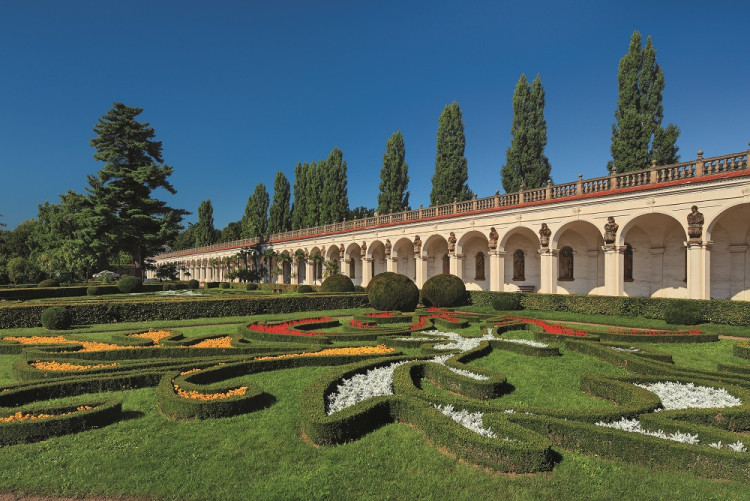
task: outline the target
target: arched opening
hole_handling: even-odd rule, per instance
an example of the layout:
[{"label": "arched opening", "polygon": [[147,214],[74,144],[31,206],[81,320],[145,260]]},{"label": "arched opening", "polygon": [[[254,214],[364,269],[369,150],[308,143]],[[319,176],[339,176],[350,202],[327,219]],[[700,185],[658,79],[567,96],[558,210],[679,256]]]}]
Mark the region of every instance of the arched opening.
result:
[{"label": "arched opening", "polygon": [[346,265],[345,269],[342,268],[341,273],[347,275],[355,285],[361,285],[362,281],[362,255],[361,246],[356,243],[351,243],[346,249],[345,255]]},{"label": "arched opening", "polygon": [[489,253],[488,239],[486,235],[478,231],[470,231],[459,238],[456,247],[456,252],[459,256],[463,255],[462,262],[462,278],[468,290],[490,290],[490,275],[493,271],[486,257]]},{"label": "arched opening", "polygon": [[498,248],[506,252],[504,261],[503,282],[502,290],[509,291],[518,291],[522,287],[526,290],[539,290],[541,283],[541,260],[539,252],[540,245],[538,236],[532,229],[524,227],[516,227],[504,234]]},{"label": "arched opening", "polygon": [[558,281],[574,281],[574,251],[570,246],[566,246],[559,250],[558,267]]},{"label": "arched opening", "polygon": [[371,267],[371,273],[373,277],[387,270],[385,254],[385,247],[383,242],[375,240],[371,245],[370,243],[367,249],[367,254],[372,260],[370,265]]},{"label": "arched opening", "polygon": [[746,278],[750,265],[750,254],[748,250],[750,246],[750,204],[742,204],[727,209],[715,217],[705,233],[705,239],[713,242],[710,252],[710,292],[711,298],[723,299],[750,300],[750,282]]},{"label": "arched opening", "polygon": [[633,250],[631,244],[627,243],[624,253],[624,257],[623,278],[624,282],[633,282],[633,269],[634,265],[633,258]]},{"label": "arched opening", "polygon": [[396,259],[396,272],[407,276],[414,281],[416,280],[416,262],[414,257],[413,242],[406,238],[401,238],[393,245],[392,254],[392,258]]},{"label": "arched opening", "polygon": [[475,256],[475,280],[482,281],[486,280],[485,271],[485,255],[482,251],[478,251]]},{"label": "arched opening", "polygon": [[521,249],[517,249],[513,254],[513,281],[525,281],[525,252]]},{"label": "arched opening", "polygon": [[557,262],[558,284],[557,293],[586,294],[604,294],[604,254],[602,250],[604,243],[601,230],[588,221],[577,220],[568,223],[558,228],[551,238],[550,247],[558,249]]},{"label": "arched opening", "polygon": [[442,273],[450,273],[450,265],[448,253],[448,245],[446,239],[440,235],[431,235],[425,242],[423,249],[423,254],[427,260],[427,274],[426,279]]}]

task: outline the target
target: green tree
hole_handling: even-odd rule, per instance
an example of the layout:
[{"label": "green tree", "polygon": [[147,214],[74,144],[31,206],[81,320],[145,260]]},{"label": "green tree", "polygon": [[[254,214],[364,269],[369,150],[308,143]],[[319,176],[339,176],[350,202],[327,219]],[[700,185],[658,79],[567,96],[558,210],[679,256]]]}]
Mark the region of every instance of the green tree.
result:
[{"label": "green tree", "polygon": [[179,233],[174,240],[172,246],[172,250],[183,250],[190,249],[196,247],[195,230],[195,225],[189,224],[187,228]]},{"label": "green tree", "polygon": [[518,191],[522,184],[528,188],[539,188],[550,179],[551,167],[548,158],[543,154],[547,142],[546,123],[544,116],[545,95],[539,74],[530,86],[524,73],[517,83],[513,98],[513,110],[514,114],[511,129],[512,138],[511,145],[506,152],[506,164],[502,166],[501,174],[503,187],[506,192],[510,193]]},{"label": "green tree", "polygon": [[304,170],[306,179],[305,184],[305,210],[303,223],[303,227],[313,227],[321,224],[322,217],[321,216],[322,194],[324,183],[324,166],[325,162],[321,160],[320,163],[313,162]]},{"label": "green tree", "polygon": [[143,265],[148,258],[156,253],[168,242],[173,240],[179,231],[181,220],[186,211],[169,207],[166,203],[152,196],[154,190],[161,188],[172,194],[177,192],[168,180],[174,168],[163,163],[161,142],[155,140],[155,130],[146,122],[139,122],[135,118],[144,110],[115,102],[113,108],[101,117],[94,128],[96,135],[89,144],[97,150],[93,158],[106,163],[96,176],[90,175],[87,189],[93,200],[92,223],[96,223],[97,238],[105,238],[110,241],[113,252],[125,251],[133,258],[137,276],[142,276]]},{"label": "green tree", "polygon": [[327,159],[318,163],[318,175],[320,184],[322,188],[319,205],[319,219],[317,224],[328,224],[342,221],[347,217],[349,208],[347,189],[347,163],[343,159],[343,152],[338,148],[334,148],[330,153]]},{"label": "green tree", "polygon": [[270,199],[265,187],[262,183],[258,183],[252,195],[249,197],[241,223],[242,228],[241,237],[245,238],[260,237],[261,239],[268,234],[268,211]]},{"label": "green tree", "polygon": [[306,183],[307,179],[306,174],[307,164],[302,164],[298,163],[295,168],[295,178],[293,190],[294,200],[291,209],[291,228],[296,230],[304,227],[306,208]]},{"label": "green tree", "polygon": [[670,123],[666,128],[662,127],[663,114],[662,97],[664,86],[664,77],[662,69],[656,62],[656,52],[649,36],[644,47],[641,47],[641,33],[633,32],[628,51],[620,61],[618,75],[618,100],[612,132],[611,152],[613,160],[608,163],[608,171],[617,173],[643,169],[647,168],[653,160],[662,165],[679,161],[677,142],[680,131],[676,125]]},{"label": "green tree", "polygon": [[369,217],[373,217],[375,213],[375,209],[368,208],[364,206],[359,206],[350,210],[346,219],[350,220],[361,219]]},{"label": "green tree", "polygon": [[396,131],[386,143],[386,151],[383,156],[383,166],[380,173],[380,192],[378,196],[378,205],[377,209],[380,214],[388,214],[406,210],[409,204],[409,192],[407,191],[409,179],[408,172],[408,165],[405,160],[405,149],[403,137],[400,131]]},{"label": "green tree", "polygon": [[34,283],[38,282],[40,275],[39,270],[26,258],[18,256],[9,260],[7,264],[7,271],[10,281],[15,284],[28,283]]},{"label": "green tree", "polygon": [[291,227],[290,200],[290,184],[283,172],[277,171],[274,183],[274,194],[272,204],[270,208],[269,225],[269,232],[272,234],[288,231]]},{"label": "green tree", "polygon": [[33,219],[22,221],[15,229],[5,233],[4,244],[5,250],[11,258],[18,256],[28,258],[31,253],[33,244],[31,241],[31,236],[38,225],[38,221]]},{"label": "green tree", "polygon": [[227,242],[239,240],[242,238],[241,233],[242,227],[240,221],[228,223],[226,227],[220,232],[220,236],[217,242]]},{"label": "green tree", "polygon": [[214,227],[213,212],[212,204],[210,200],[206,200],[200,203],[198,210],[198,222],[192,227],[194,238],[194,242],[196,247],[211,245],[217,241],[217,233]]},{"label": "green tree", "polygon": [[456,101],[446,106],[440,116],[437,134],[437,149],[435,167],[435,173],[432,179],[432,190],[430,196],[430,205],[437,205],[450,203],[455,200],[461,201],[470,199],[473,195],[467,184],[468,176],[467,160],[464,156],[465,145],[464,126],[461,109]]}]

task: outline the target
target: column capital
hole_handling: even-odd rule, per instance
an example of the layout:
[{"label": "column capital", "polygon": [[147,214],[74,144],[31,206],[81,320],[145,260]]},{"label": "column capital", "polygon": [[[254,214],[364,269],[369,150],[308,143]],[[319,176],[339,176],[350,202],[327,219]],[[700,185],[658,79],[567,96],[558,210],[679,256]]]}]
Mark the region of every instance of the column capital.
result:
[{"label": "column capital", "polygon": [[547,256],[557,256],[559,252],[558,249],[546,248],[540,248],[538,251],[539,253],[542,257]]},{"label": "column capital", "polygon": [[600,248],[604,251],[605,254],[610,253],[616,253],[623,254],[625,251],[627,247],[625,246],[605,245]]}]

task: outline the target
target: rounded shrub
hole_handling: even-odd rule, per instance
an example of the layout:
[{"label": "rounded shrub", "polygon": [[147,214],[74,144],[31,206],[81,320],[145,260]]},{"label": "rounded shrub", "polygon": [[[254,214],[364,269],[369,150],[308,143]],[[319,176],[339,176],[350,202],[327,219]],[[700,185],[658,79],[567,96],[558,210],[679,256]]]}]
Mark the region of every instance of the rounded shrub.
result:
[{"label": "rounded shrub", "polygon": [[465,300],[466,296],[466,288],[464,283],[459,277],[449,274],[440,274],[432,277],[425,282],[422,289],[422,301],[426,306],[445,307],[457,306],[462,304]]},{"label": "rounded shrub", "polygon": [[119,290],[123,293],[132,293],[140,291],[142,285],[141,280],[136,277],[132,276],[126,275],[119,280],[117,284]]},{"label": "rounded shrub", "polygon": [[219,286],[222,289],[226,289],[230,288],[230,286],[229,282],[221,282]]},{"label": "rounded shrub", "polygon": [[183,283],[177,283],[174,285],[174,289],[177,290],[184,290],[188,288],[187,284]]},{"label": "rounded shrub", "polygon": [[96,296],[101,295],[104,293],[103,289],[97,286],[91,286],[87,287],[86,292],[87,296]]},{"label": "rounded shrub", "polygon": [[354,284],[348,276],[339,273],[335,273],[327,277],[321,284],[321,292],[354,292]]},{"label": "rounded shrub", "polygon": [[176,287],[175,284],[169,283],[164,283],[162,286],[162,290],[165,291],[175,290]]},{"label": "rounded shrub", "polygon": [[522,294],[518,293],[501,293],[493,298],[492,304],[494,309],[497,311],[506,311],[519,310],[523,309],[521,302]]},{"label": "rounded shrub", "polygon": [[355,285],[354,288],[354,292],[363,293],[367,292],[366,291],[366,290],[363,286],[359,285]]},{"label": "rounded shrub", "polygon": [[63,307],[55,306],[56,307],[51,307],[44,310],[41,315],[41,323],[46,329],[53,330],[64,330],[69,328],[72,324],[72,315],[70,311]]},{"label": "rounded shrub", "polygon": [[314,291],[312,287],[309,285],[301,285],[297,288],[297,292],[302,293],[310,293]]},{"label": "rounded shrub", "polygon": [[251,282],[246,285],[246,290],[249,291],[253,291],[258,289],[258,284],[256,283]]},{"label": "rounded shrub", "polygon": [[190,279],[187,285],[188,289],[198,289],[200,284],[199,285],[199,281],[195,279]]},{"label": "rounded shrub", "polygon": [[42,288],[49,287],[58,287],[60,286],[60,282],[56,280],[52,279],[45,279],[38,283],[38,287]]},{"label": "rounded shrub", "polygon": [[415,283],[407,276],[391,272],[385,272],[375,276],[370,282],[367,287],[367,292],[369,301],[372,307],[378,310],[385,311],[385,310],[414,311],[419,301],[419,291]]},{"label": "rounded shrub", "polygon": [[664,319],[667,324],[692,325],[703,323],[703,311],[700,303],[689,300],[675,300],[668,303],[664,310]]}]

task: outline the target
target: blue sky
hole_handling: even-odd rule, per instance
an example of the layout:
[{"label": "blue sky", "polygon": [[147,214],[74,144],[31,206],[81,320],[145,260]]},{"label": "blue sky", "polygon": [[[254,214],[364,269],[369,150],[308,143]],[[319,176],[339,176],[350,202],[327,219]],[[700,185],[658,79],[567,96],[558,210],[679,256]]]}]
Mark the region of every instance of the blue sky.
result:
[{"label": "blue sky", "polygon": [[196,212],[200,201],[211,198],[217,228],[239,219],[257,182],[265,183],[271,194],[275,173],[281,169],[292,183],[295,164],[325,158],[333,147],[341,148],[348,163],[350,205],[375,207],[385,142],[396,129],[405,137],[412,206],[429,205],[438,118],[445,104],[458,100],[464,115],[470,188],[483,197],[502,189],[499,174],[510,139],[512,93],[521,72],[531,79],[539,72],[546,92],[547,150],[555,182],[605,175],[617,92],[617,68],[634,30],[652,36],[666,80],[664,98],[665,122],[675,123],[683,130],[678,142],[683,160],[692,159],[701,148],[706,156],[743,151],[750,140],[750,39],[747,34],[750,3],[741,1],[689,1],[573,2],[309,1],[261,2],[134,1],[4,1],[0,7],[0,220],[10,228],[36,215],[36,206],[68,190],[83,191],[87,175],[100,169],[89,143],[96,120],[116,101],[144,108],[140,119],[151,123],[164,146],[164,160],[176,170],[171,179],[178,195],[160,194],[170,205]]}]

